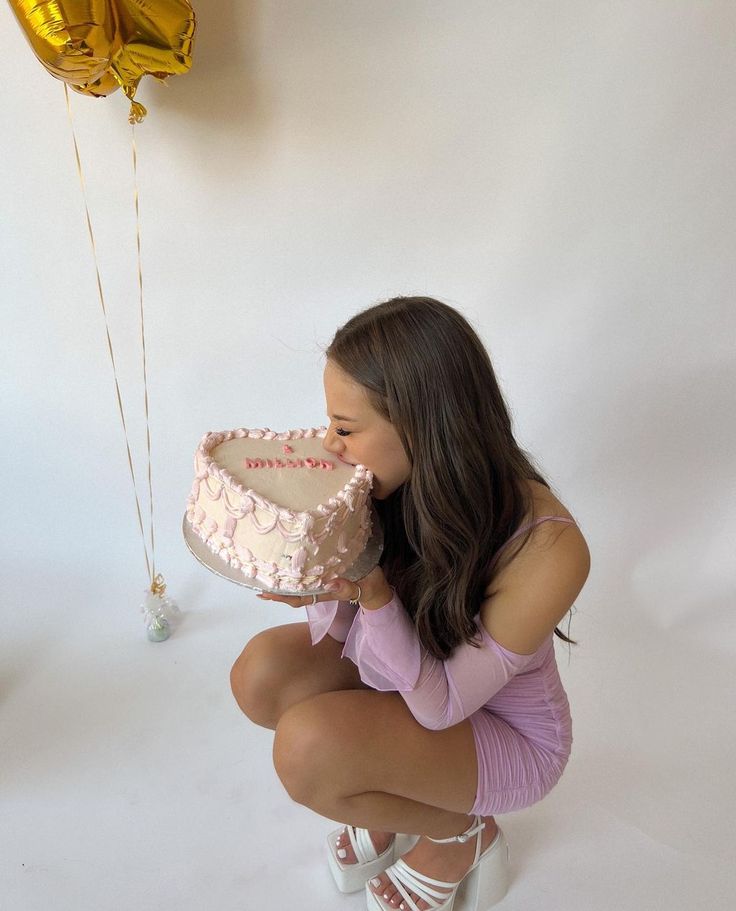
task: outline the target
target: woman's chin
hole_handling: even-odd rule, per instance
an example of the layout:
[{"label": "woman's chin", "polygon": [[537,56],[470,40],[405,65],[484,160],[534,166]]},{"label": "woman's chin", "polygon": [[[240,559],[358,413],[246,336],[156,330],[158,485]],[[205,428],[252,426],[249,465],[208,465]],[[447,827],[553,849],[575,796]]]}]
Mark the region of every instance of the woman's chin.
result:
[{"label": "woman's chin", "polygon": [[381,500],[385,498],[385,494],[382,492],[380,482],[376,481],[375,476],[374,479],[373,484],[370,492],[373,499]]},{"label": "woman's chin", "polygon": [[373,487],[372,485],[371,494],[372,498],[376,500],[386,500],[399,488],[386,488],[381,481],[377,481],[374,477]]}]

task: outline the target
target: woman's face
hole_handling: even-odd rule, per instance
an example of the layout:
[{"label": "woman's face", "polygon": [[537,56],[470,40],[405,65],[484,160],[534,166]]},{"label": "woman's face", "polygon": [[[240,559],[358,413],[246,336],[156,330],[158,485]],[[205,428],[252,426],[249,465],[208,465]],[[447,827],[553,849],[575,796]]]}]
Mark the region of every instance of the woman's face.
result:
[{"label": "woman's face", "polygon": [[410,466],[399,437],[392,424],[377,413],[370,405],[364,389],[328,358],[324,373],[324,382],[327,412],[330,423],[322,444],[328,452],[350,464],[362,464],[374,474],[372,496],[376,499],[385,499],[410,477]]}]

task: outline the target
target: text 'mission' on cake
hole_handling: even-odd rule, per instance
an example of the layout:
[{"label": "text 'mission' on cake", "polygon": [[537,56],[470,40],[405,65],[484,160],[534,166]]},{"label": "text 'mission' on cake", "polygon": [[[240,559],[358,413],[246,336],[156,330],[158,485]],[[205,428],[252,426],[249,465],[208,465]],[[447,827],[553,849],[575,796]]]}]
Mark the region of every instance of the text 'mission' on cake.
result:
[{"label": "text 'mission' on cake", "polygon": [[205,433],[195,453],[195,478],[187,501],[186,520],[192,529],[217,557],[247,579],[274,591],[307,591],[321,588],[329,580],[340,576],[364,550],[372,531],[370,492],[374,474],[363,465],[348,465],[327,453],[322,442],[328,428],[323,427],[276,432],[267,428]]}]

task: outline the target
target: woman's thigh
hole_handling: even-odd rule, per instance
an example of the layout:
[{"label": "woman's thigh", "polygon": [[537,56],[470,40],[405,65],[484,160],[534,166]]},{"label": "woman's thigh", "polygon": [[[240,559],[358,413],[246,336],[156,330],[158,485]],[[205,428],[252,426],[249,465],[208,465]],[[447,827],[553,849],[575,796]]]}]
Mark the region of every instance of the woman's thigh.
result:
[{"label": "woman's thigh", "polygon": [[371,690],[361,679],[356,666],[350,659],[341,657],[343,644],[326,634],[316,645],[312,645],[308,622],[299,622],[269,628],[259,633],[249,641],[232,667],[230,678],[233,694],[242,711],[253,721],[262,726],[274,729],[282,714],[291,706],[315,695],[332,691],[356,689]]},{"label": "woman's thigh", "polygon": [[310,805],[315,801],[327,804],[368,792],[383,792],[457,813],[468,813],[477,795],[478,767],[473,733],[468,718],[450,727],[435,730],[424,727],[414,717],[400,692],[327,692],[299,703],[283,715],[276,730],[273,752],[275,770],[293,800]]}]

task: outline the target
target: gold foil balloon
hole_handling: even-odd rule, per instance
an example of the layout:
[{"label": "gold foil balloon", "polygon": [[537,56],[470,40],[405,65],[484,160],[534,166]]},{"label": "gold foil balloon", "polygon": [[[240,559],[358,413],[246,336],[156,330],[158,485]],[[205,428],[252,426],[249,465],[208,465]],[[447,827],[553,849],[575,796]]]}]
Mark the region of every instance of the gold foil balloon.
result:
[{"label": "gold foil balloon", "polygon": [[117,23],[112,13],[110,0],[57,0],[53,2],[40,2],[36,0],[8,0],[35,54],[46,69],[54,76],[70,84],[84,84],[99,78],[107,68],[116,49]]},{"label": "gold foil balloon", "polygon": [[146,113],[143,106],[133,101],[140,79],[146,74],[162,80],[169,76],[185,73],[190,68],[194,32],[196,25],[194,12],[188,0],[8,0],[38,59],[51,74],[63,80],[80,93],[103,97],[121,87],[132,103],[130,119],[140,121]]}]

